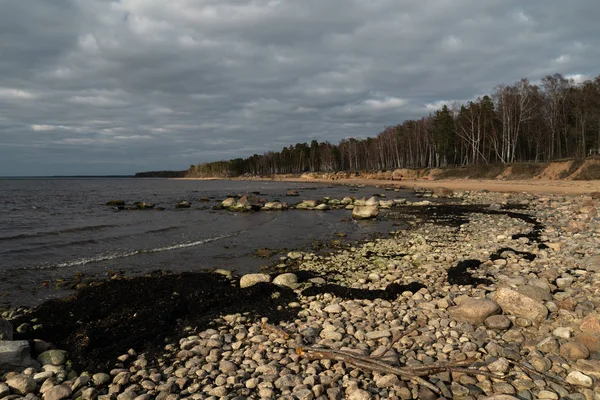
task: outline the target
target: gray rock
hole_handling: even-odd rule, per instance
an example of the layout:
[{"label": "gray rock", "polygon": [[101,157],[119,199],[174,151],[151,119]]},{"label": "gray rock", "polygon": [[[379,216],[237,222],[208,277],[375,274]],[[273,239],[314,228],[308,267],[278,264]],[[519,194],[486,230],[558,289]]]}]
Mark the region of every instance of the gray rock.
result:
[{"label": "gray rock", "polygon": [[523,295],[528,297],[537,301],[548,301],[552,300],[552,296],[549,290],[536,285],[527,285],[519,287],[517,291]]},{"label": "gray rock", "polygon": [[302,379],[298,376],[293,374],[290,374],[279,377],[274,383],[274,386],[279,389],[293,387],[297,386],[302,384]]},{"label": "gray rock", "polygon": [[53,387],[44,393],[43,398],[45,400],[61,400],[69,398],[72,394],[72,391],[69,385],[63,384],[61,384],[63,385],[58,385]]},{"label": "gray rock", "polygon": [[482,299],[468,298],[460,303],[460,305],[448,308],[451,317],[456,320],[462,322],[467,322],[475,325],[479,325],[483,323],[485,319],[492,315],[500,313],[500,306],[495,302],[488,299]]},{"label": "gray rock", "polygon": [[265,282],[270,282],[271,280],[270,276],[267,274],[256,273],[254,274],[247,274],[241,277],[240,282],[240,288],[245,288],[250,287],[258,283]]},{"label": "gray rock", "polygon": [[36,383],[32,377],[24,375],[18,375],[11,378],[7,379],[6,383],[13,393],[18,394],[24,396],[35,391],[37,387]]},{"label": "gray rock", "polygon": [[39,355],[37,359],[40,364],[45,365],[53,365],[57,366],[65,364],[66,360],[66,351],[60,350],[49,350]]},{"label": "gray rock", "polygon": [[30,357],[30,347],[28,341],[0,341],[0,368],[4,369],[23,368],[39,365]]}]

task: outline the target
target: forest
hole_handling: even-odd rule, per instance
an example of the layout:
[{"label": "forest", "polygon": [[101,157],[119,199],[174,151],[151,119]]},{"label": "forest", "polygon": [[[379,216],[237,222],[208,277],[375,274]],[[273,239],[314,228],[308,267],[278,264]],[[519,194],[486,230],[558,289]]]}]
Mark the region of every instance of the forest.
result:
[{"label": "forest", "polygon": [[544,77],[538,86],[525,78],[511,85],[502,84],[495,87],[490,94],[464,104],[449,104],[422,118],[387,127],[375,136],[364,139],[349,138],[341,140],[337,145],[326,142],[299,143],[260,155],[255,154],[250,157],[192,165],[186,176],[203,177],[230,177],[244,175],[297,174],[309,172],[368,171],[392,170],[399,168],[430,168],[451,166],[524,162],[545,162],[565,158],[577,159],[598,153],[600,149],[600,77],[580,83],[556,74]]}]

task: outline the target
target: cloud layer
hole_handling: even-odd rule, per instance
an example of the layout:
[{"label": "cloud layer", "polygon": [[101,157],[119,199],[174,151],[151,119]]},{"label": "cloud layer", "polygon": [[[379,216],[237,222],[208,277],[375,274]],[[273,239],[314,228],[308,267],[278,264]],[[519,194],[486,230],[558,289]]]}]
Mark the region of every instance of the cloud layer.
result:
[{"label": "cloud layer", "polygon": [[595,42],[600,35],[596,0],[537,0],[526,2],[511,0],[373,0],[178,0],[56,0],[0,1],[0,175],[95,174],[131,173],[151,169],[186,169],[190,164],[278,150],[285,145],[317,139],[336,142],[345,137],[375,135],[389,125],[425,115],[444,101],[465,100],[490,92],[498,83],[511,83],[525,76],[535,81],[548,74],[559,72],[579,80],[599,75],[600,51]]}]

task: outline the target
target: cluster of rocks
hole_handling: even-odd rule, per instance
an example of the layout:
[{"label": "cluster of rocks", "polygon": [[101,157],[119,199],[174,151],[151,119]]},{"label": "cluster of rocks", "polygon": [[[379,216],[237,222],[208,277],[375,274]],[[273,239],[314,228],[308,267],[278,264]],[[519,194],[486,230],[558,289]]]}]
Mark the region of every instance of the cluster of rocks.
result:
[{"label": "cluster of rocks", "polygon": [[221,203],[221,208],[235,212],[254,211],[285,210],[291,209],[300,210],[315,210],[319,211],[334,210],[351,210],[353,219],[367,219],[377,217],[380,209],[389,209],[396,206],[405,205],[425,206],[432,204],[428,201],[410,202],[406,198],[384,199],[377,198],[386,196],[384,195],[373,196],[368,199],[364,198],[357,199],[349,196],[339,199],[325,197],[321,199],[306,199],[290,206],[287,202],[275,201],[268,201],[258,196],[246,195],[239,198],[233,197],[229,197]]},{"label": "cluster of rocks", "polygon": [[[174,399],[435,399],[439,396],[427,387],[398,375],[366,371],[340,361],[303,359],[294,349],[305,346],[319,346],[363,356],[378,356],[380,362],[417,368],[446,362],[472,360],[472,367],[503,376],[499,378],[452,369],[426,377],[433,386],[457,399],[600,399],[600,227],[596,200],[585,196],[572,197],[463,192],[454,194],[455,201],[462,204],[487,204],[495,211],[510,203],[520,205],[544,227],[538,239],[525,235],[533,229],[532,223],[508,213],[474,213],[459,228],[422,221],[390,238],[375,240],[330,254],[291,252],[281,260],[293,259],[296,267],[312,276],[302,281],[297,271],[283,271],[277,275],[253,274],[242,276],[238,283],[242,289],[265,281],[290,288],[298,294],[298,300],[286,305],[298,309],[297,318],[274,326],[239,313],[220,316],[213,328],[196,331],[190,326],[189,335],[165,345],[163,355],[155,363],[133,350],[125,351],[115,362],[113,371],[77,375],[68,365],[33,367],[4,376],[0,388],[0,398],[33,398]],[[449,273],[462,260],[480,260],[476,269],[467,271],[475,283],[460,285],[449,283]],[[381,298],[371,295],[396,284],[407,284],[417,281],[426,286],[416,292],[405,291],[396,298]],[[341,298],[327,291],[326,283],[357,290]],[[320,288],[324,290],[307,292],[307,288]],[[390,347],[395,338],[408,332]]]},{"label": "cluster of rocks", "polygon": [[[149,210],[164,211],[166,207],[157,207],[154,203],[146,202],[135,202],[129,205],[123,200],[111,200],[106,203],[107,206],[111,206],[115,211],[130,210]],[[185,200],[181,200],[175,204],[175,208],[180,209],[187,208],[191,208],[191,202]],[[210,200],[206,198],[202,198],[199,202],[205,202]]]}]

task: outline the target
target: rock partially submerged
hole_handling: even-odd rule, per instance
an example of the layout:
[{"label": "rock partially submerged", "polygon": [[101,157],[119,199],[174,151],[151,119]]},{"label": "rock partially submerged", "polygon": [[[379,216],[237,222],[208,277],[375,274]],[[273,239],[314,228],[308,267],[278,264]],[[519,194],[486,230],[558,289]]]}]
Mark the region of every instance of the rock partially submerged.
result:
[{"label": "rock partially submerged", "polygon": [[352,219],[368,219],[375,218],[379,214],[379,210],[377,206],[373,205],[366,205],[362,206],[354,206],[352,213]]}]

